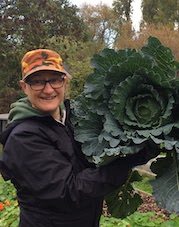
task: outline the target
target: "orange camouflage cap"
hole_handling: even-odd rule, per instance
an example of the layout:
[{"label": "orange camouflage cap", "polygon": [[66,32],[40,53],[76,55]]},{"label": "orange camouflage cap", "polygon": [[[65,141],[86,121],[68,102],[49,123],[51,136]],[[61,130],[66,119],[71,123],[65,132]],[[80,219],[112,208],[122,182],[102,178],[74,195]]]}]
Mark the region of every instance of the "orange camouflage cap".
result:
[{"label": "orange camouflage cap", "polygon": [[26,78],[33,73],[38,71],[45,70],[55,71],[60,72],[66,74],[67,77],[72,78],[70,74],[65,70],[62,64],[62,59],[58,53],[54,51],[47,49],[36,49],[38,50],[33,50],[26,53],[22,59],[21,63],[22,75],[22,79],[24,79]]}]

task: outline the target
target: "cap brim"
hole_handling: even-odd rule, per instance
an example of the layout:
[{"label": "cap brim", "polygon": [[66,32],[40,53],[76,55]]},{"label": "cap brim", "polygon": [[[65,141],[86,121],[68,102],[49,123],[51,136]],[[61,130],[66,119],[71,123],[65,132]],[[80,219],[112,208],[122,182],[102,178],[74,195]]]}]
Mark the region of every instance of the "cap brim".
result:
[{"label": "cap brim", "polygon": [[72,77],[65,69],[61,70],[59,70],[56,68],[54,68],[46,66],[42,65],[44,66],[40,66],[33,69],[28,72],[23,78],[24,79],[31,75],[32,74],[36,72],[45,70],[46,71],[53,71],[60,72],[66,74],[66,76],[70,79],[72,79]]}]

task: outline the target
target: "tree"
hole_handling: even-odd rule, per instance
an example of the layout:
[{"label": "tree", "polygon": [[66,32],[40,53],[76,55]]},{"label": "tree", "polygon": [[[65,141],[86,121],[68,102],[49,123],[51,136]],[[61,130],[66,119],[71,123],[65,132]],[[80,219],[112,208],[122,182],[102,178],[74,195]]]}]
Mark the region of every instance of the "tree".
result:
[{"label": "tree", "polygon": [[153,22],[154,24],[157,19],[155,18],[157,14],[158,8],[158,1],[160,0],[143,0],[142,3],[142,12],[144,21],[149,22],[147,23],[151,23]]},{"label": "tree", "polygon": [[131,13],[133,12],[132,5],[133,0],[117,0],[113,1],[113,4],[112,4],[114,12],[117,14],[118,14],[119,18],[119,20],[122,24],[123,23],[127,21],[130,21],[131,19]]},{"label": "tree", "polygon": [[[83,22],[78,15],[78,10],[76,6],[71,4],[66,0],[42,0],[38,1],[34,0],[29,1],[27,0],[22,1],[18,0],[2,0],[1,3],[1,10],[0,8],[1,15],[1,29],[5,32],[7,37],[16,44],[24,45],[29,47],[34,46],[38,47],[43,44],[46,38],[50,38],[54,36],[70,36],[79,40],[83,38],[85,30],[85,27]],[[7,28],[7,20],[9,25]]]},{"label": "tree", "polygon": [[95,5],[85,4],[84,3],[80,9],[80,15],[85,24],[88,26],[88,34],[90,34],[91,41],[97,41],[107,46],[111,46],[114,41],[117,34],[116,30],[116,26],[118,26],[115,15],[113,11],[110,7],[105,4],[100,3],[100,4]]},{"label": "tree", "polygon": [[179,23],[179,15],[178,11],[179,7],[179,1],[177,0],[143,0],[142,5],[143,18],[145,22],[150,23],[161,23],[165,24],[170,23]]}]

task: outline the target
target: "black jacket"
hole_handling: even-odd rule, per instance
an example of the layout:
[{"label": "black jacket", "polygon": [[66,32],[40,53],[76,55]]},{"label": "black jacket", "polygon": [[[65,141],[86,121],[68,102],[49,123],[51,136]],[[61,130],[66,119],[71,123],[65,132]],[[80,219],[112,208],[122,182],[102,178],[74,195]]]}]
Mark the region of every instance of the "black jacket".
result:
[{"label": "black jacket", "polygon": [[4,145],[1,166],[1,173],[5,180],[10,179],[15,186],[17,190],[18,199],[21,211],[20,217],[20,227],[95,227],[99,226],[99,221],[102,209],[103,196],[113,191],[123,184],[127,178],[129,169],[135,165],[140,164],[146,161],[138,156],[119,159],[106,166],[97,168],[87,162],[81,151],[80,146],[73,138],[73,129],[68,117],[67,117],[65,126],[59,123],[49,116],[42,117],[31,117],[26,119],[14,121],[5,130],[0,137],[0,141]]}]

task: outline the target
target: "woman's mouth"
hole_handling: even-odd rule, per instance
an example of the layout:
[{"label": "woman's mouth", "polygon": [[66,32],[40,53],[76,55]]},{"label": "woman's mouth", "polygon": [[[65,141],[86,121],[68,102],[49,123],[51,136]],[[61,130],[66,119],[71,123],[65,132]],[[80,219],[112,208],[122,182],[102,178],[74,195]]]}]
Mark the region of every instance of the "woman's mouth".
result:
[{"label": "woman's mouth", "polygon": [[46,100],[52,100],[56,98],[56,96],[52,96],[50,97],[41,97],[41,99]]}]

